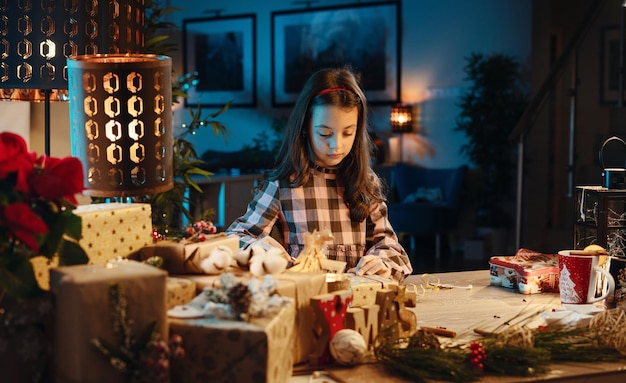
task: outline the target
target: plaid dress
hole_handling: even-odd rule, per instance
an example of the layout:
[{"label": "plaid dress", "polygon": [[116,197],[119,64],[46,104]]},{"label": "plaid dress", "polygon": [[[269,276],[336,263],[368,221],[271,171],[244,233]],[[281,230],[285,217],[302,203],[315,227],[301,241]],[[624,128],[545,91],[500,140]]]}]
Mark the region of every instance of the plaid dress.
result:
[{"label": "plaid dress", "polygon": [[385,202],[372,204],[368,218],[362,222],[351,222],[348,208],[343,200],[343,187],[338,186],[334,169],[311,168],[311,176],[305,184],[294,188],[289,186],[286,181],[264,181],[250,203],[244,215],[233,222],[227,230],[226,234],[239,236],[241,247],[247,247],[259,239],[269,235],[275,225],[280,229],[281,235],[279,241],[292,257],[297,257],[305,244],[305,233],[311,233],[316,230],[330,229],[335,238],[333,244],[329,244],[326,249],[326,256],[330,259],[347,262],[347,269],[354,268],[361,257],[365,255],[374,255],[380,257],[390,270],[394,279],[401,280],[412,272],[412,266],[387,217],[387,206]]}]

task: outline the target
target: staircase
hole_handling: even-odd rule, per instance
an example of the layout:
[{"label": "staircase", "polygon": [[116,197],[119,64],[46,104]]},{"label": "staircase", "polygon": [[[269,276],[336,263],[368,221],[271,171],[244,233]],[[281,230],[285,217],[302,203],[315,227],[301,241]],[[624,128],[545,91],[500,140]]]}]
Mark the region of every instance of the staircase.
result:
[{"label": "staircase", "polygon": [[[514,232],[515,248],[525,247],[546,252],[553,252],[573,246],[574,206],[574,191],[576,185],[598,185],[601,181],[600,176],[601,170],[592,154],[602,137],[602,130],[607,132],[604,136],[610,136],[609,132],[619,128],[626,133],[626,113],[623,109],[613,108],[608,112],[610,127],[602,126],[602,118],[597,119],[598,126],[579,126],[578,114],[581,107],[587,111],[592,104],[587,101],[581,105],[581,96],[588,96],[593,86],[598,86],[599,80],[595,73],[585,68],[582,74],[579,67],[581,61],[588,62],[591,50],[598,52],[598,45],[591,32],[596,33],[607,20],[600,19],[609,12],[615,14],[622,2],[615,0],[578,1],[556,1],[535,1],[533,5],[553,13],[569,11],[577,4],[579,8],[584,10],[579,22],[568,34],[562,30],[551,28],[549,42],[544,50],[551,52],[546,63],[533,61],[533,73],[546,64],[550,66],[544,78],[534,81],[536,91],[523,115],[509,138],[518,151],[517,192],[515,207],[516,224]],[[608,115],[606,109],[599,111],[598,116]],[[581,59],[581,50],[584,46],[586,50]]]}]

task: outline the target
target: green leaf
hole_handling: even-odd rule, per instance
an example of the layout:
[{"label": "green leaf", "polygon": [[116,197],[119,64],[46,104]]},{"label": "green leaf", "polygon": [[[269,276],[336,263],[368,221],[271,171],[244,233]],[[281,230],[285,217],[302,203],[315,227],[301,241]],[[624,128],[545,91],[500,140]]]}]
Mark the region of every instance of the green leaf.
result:
[{"label": "green leaf", "polygon": [[229,109],[232,104],[234,100],[229,100],[221,109],[209,115],[211,118],[215,118]]},{"label": "green leaf", "polygon": [[35,277],[32,265],[29,260],[29,258],[18,253],[18,254],[9,255],[9,257],[3,257],[3,265],[0,265],[0,286],[3,286],[8,294],[18,299],[28,298],[36,296],[43,292],[39,286]]},{"label": "green leaf", "polygon": [[65,213],[64,218],[66,226],[65,233],[66,235],[75,240],[78,241],[81,239],[82,233],[82,218],[74,213],[68,211]]},{"label": "green leaf", "polygon": [[43,207],[41,215],[48,228],[48,233],[44,236],[45,241],[40,245],[40,254],[51,260],[58,250],[65,231],[65,226],[66,224],[63,215],[52,211],[47,206]]},{"label": "green leaf", "polygon": [[77,242],[65,240],[61,243],[61,247],[59,250],[59,266],[79,265],[88,263],[89,259],[84,250]]},{"label": "green leaf", "polygon": [[157,36],[146,41],[145,46],[150,46],[158,44],[158,43],[166,40],[170,37],[166,35],[160,35],[162,36]]}]

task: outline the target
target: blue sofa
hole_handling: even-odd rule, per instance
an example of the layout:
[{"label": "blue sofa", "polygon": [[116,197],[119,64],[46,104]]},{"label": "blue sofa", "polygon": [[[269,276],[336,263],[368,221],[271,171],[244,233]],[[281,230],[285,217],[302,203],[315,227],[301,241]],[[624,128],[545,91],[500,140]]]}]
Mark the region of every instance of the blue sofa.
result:
[{"label": "blue sofa", "polygon": [[377,168],[379,174],[389,187],[388,197],[389,219],[397,234],[406,234],[411,236],[411,246],[414,251],[414,236],[434,236],[437,261],[439,261],[441,253],[441,237],[455,229],[457,225],[460,207],[461,194],[468,171],[467,165],[450,168],[427,168],[403,163],[399,163],[391,167]]}]

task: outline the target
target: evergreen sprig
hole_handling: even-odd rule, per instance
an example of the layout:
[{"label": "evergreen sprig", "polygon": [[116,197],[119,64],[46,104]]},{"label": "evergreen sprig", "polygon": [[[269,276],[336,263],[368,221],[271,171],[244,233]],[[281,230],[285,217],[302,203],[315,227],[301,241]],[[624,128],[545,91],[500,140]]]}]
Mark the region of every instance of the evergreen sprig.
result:
[{"label": "evergreen sprig", "polygon": [[128,302],[121,284],[114,283],[110,287],[109,291],[112,313],[112,331],[116,339],[114,343],[96,337],[90,340],[91,344],[98,349],[103,356],[107,358],[110,365],[133,383],[164,383],[170,381],[170,358],[181,358],[185,356],[180,336],[172,336],[169,344],[163,340],[159,331],[157,321],[151,321],[137,337],[133,332],[133,321],[128,314]]},{"label": "evergreen sprig", "polygon": [[536,332],[534,335],[536,347],[540,347],[549,350],[552,361],[594,362],[599,361],[615,361],[625,357],[614,348],[603,346],[598,337],[603,335],[593,327],[589,328],[565,328],[560,326],[552,329],[547,328]]},{"label": "evergreen sprig", "polygon": [[[534,376],[548,372],[550,364],[557,362],[607,362],[623,360],[626,356],[617,348],[626,343],[626,333],[621,326],[610,326],[601,323],[578,328],[561,326],[541,327],[532,330],[522,325],[502,325],[500,330],[484,337],[479,341],[486,357],[481,361],[483,369],[477,368],[470,358],[471,345],[457,344],[450,346],[441,346],[435,336],[420,329],[410,337],[398,338],[381,331],[375,351],[376,358],[393,372],[408,377],[417,382],[425,382],[431,380],[442,380],[454,382],[472,382],[485,375],[506,376]],[[515,317],[531,318],[522,312]],[[614,339],[614,345],[606,339]]]},{"label": "evergreen sprig", "polygon": [[469,382],[477,380],[480,375],[480,371],[472,365],[466,362],[467,355],[458,348],[442,348],[435,336],[431,333],[420,330],[408,338],[400,338],[396,340],[389,336],[390,331],[382,331],[378,339],[382,339],[375,348],[375,354],[378,360],[392,371],[417,382],[426,382],[430,380],[443,380],[455,382]]}]

